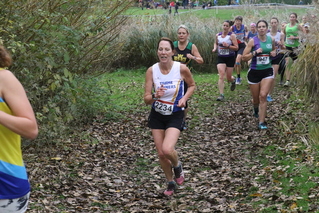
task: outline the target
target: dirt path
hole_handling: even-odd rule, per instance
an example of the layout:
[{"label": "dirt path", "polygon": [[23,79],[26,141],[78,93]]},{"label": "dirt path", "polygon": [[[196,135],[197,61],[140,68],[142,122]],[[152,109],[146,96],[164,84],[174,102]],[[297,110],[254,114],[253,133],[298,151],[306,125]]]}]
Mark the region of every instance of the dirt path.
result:
[{"label": "dirt path", "polygon": [[31,195],[30,212],[258,212],[258,208],[247,201],[251,188],[258,185],[256,175],[265,173],[264,167],[257,157],[260,150],[270,144],[285,140],[277,127],[279,120],[286,105],[278,99],[284,100],[290,93],[282,90],[277,97],[277,101],[271,103],[269,107],[269,130],[261,131],[257,129],[257,120],[252,117],[249,91],[233,100],[229,100],[223,103],[216,102],[214,97],[208,96],[209,92],[204,93],[205,88],[199,88],[198,92],[207,97],[208,106],[214,106],[215,110],[210,113],[203,113],[196,98],[192,99],[189,117],[189,129],[182,133],[177,147],[186,173],[186,182],[173,197],[164,197],[162,192],[165,188],[165,179],[159,164],[150,132],[147,126],[147,112],[130,112],[125,120],[92,124],[87,131],[90,137],[94,137],[96,141],[90,144],[72,139],[62,147],[41,153],[36,157],[33,150],[28,150],[25,154],[33,188]]}]

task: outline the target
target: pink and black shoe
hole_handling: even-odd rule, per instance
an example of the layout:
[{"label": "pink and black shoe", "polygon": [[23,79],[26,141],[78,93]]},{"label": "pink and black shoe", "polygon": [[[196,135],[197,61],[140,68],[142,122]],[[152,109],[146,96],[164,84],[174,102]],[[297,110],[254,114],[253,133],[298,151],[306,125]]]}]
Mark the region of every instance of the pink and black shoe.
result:
[{"label": "pink and black shoe", "polygon": [[180,161],[178,166],[173,168],[174,169],[175,179],[175,180],[178,185],[182,185],[185,179],[183,170],[181,162]]},{"label": "pink and black shoe", "polygon": [[176,183],[173,181],[172,181],[168,182],[168,184],[167,188],[164,192],[164,195],[169,196],[173,195],[176,189]]}]

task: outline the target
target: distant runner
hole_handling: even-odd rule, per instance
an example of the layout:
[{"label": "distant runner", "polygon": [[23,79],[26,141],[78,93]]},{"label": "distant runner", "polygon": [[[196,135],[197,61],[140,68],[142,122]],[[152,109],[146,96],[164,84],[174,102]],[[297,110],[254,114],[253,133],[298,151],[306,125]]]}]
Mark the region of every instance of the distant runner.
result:
[{"label": "distant runner", "polygon": [[234,91],[236,86],[235,81],[236,83],[236,78],[232,76],[234,66],[235,58],[235,51],[238,50],[238,45],[236,37],[232,32],[229,32],[230,27],[232,26],[234,22],[228,20],[223,22],[223,31],[217,34],[216,35],[213,52],[217,50],[218,54],[217,67],[219,75],[218,85],[219,91],[219,95],[216,101],[223,101],[224,99],[224,83],[225,73],[227,78],[227,79],[231,84],[230,91]]},{"label": "distant runner", "polygon": [[235,33],[238,43],[238,51],[237,49],[236,54],[235,69],[237,74],[236,83],[237,84],[241,84],[241,78],[240,74],[241,70],[241,65],[242,55],[244,50],[246,46],[245,44],[245,40],[247,29],[247,27],[241,23],[243,22],[243,16],[237,16],[235,19],[235,25],[234,25],[229,29],[234,33]]}]

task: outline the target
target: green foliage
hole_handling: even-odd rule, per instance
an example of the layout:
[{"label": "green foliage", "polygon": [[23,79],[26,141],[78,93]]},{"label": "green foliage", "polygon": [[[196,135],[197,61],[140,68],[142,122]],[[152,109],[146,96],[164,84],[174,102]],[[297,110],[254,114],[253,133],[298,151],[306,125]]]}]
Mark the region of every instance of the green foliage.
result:
[{"label": "green foliage", "polygon": [[[195,66],[195,71],[208,71],[215,70],[216,55],[211,53],[216,32],[221,31],[221,19],[228,14],[230,20],[237,14],[245,15],[244,23],[248,23],[260,16],[256,9],[252,16],[249,6],[243,10],[201,10],[189,12],[175,17],[166,15],[158,16],[119,16],[131,5],[131,1],[122,2],[121,0],[104,1],[96,0],[91,1],[77,0],[66,1],[62,0],[52,1],[31,0],[31,1],[5,0],[0,2],[0,18],[2,25],[0,32],[0,39],[14,55],[14,65],[10,68],[22,82],[27,91],[41,128],[39,140],[48,139],[64,139],[64,132],[68,130],[70,125],[79,124],[85,124],[90,121],[96,116],[103,114],[108,118],[114,118],[114,114],[109,113],[114,105],[126,110],[124,104],[113,103],[106,97],[115,88],[110,88],[112,80],[104,81],[106,86],[101,88],[95,86],[103,79],[93,78],[99,74],[121,67],[128,68],[149,66],[157,61],[156,50],[157,41],[162,35],[177,40],[176,31],[179,24],[186,24],[190,29],[191,35],[190,39],[198,48],[205,61],[205,65]],[[116,100],[128,101],[129,95],[124,94]],[[282,17],[288,18],[288,10],[281,10]],[[209,16],[199,17],[199,13],[214,14]],[[133,80],[127,88],[135,86]],[[129,100],[130,104],[135,104],[133,100]]]},{"label": "green foliage", "polygon": [[29,1],[11,1],[5,0],[0,2],[0,18],[2,25],[0,36],[3,43],[12,53],[14,57],[14,65],[10,68],[21,81],[27,91],[40,125],[40,135],[38,140],[49,139],[64,139],[64,132],[69,129],[68,126],[80,123],[85,124],[99,114],[105,112],[105,107],[108,102],[108,98],[101,98],[104,92],[95,86],[91,76],[107,71],[107,63],[103,63],[104,69],[97,69],[102,58],[112,58],[117,51],[118,44],[114,41],[120,32],[121,25],[125,23],[126,17],[118,15],[130,6],[131,1],[123,2],[119,0],[107,1],[90,1],[76,0],[66,1],[62,0],[50,1],[33,0]]}]

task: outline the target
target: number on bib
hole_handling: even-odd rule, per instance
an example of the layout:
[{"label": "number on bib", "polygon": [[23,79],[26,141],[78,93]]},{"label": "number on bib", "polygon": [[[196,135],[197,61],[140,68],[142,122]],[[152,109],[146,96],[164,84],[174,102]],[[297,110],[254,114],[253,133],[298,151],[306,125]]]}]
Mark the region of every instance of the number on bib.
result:
[{"label": "number on bib", "polygon": [[294,39],[286,38],[286,41],[288,45],[293,45],[294,43]]},{"label": "number on bib", "polygon": [[222,55],[229,55],[229,48],[225,48],[219,47],[219,54]]},{"label": "number on bib", "polygon": [[154,103],[155,111],[158,112],[163,115],[171,115],[173,111],[174,108],[174,104],[169,102],[163,102],[159,100]]},{"label": "number on bib", "polygon": [[269,64],[270,63],[269,59],[269,55],[259,55],[261,56],[257,56],[256,61],[257,59],[257,64],[264,65],[265,64]]}]

